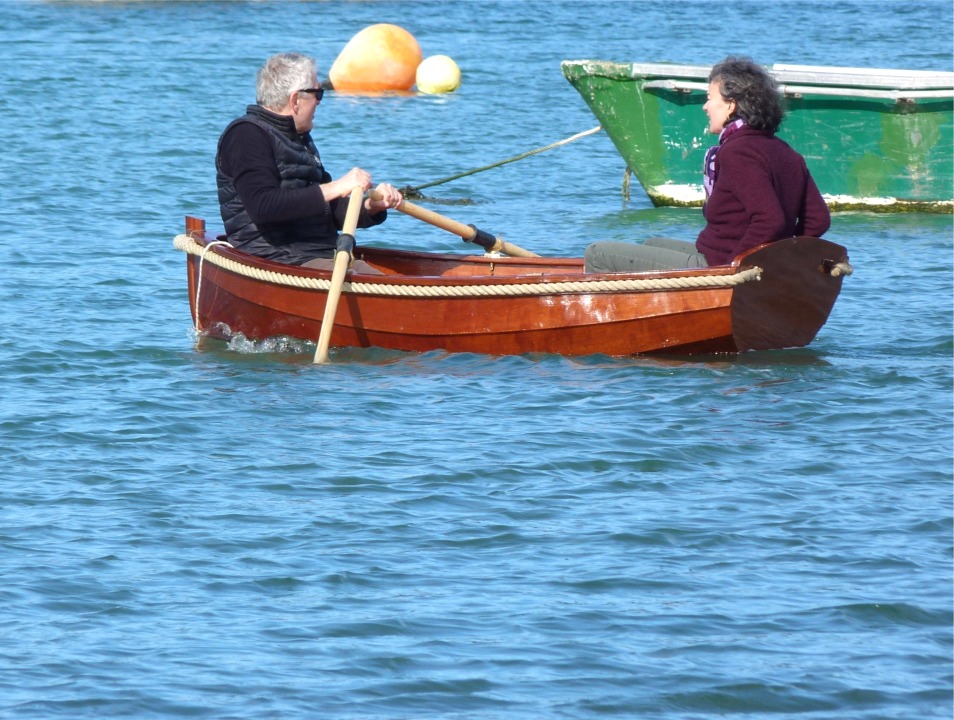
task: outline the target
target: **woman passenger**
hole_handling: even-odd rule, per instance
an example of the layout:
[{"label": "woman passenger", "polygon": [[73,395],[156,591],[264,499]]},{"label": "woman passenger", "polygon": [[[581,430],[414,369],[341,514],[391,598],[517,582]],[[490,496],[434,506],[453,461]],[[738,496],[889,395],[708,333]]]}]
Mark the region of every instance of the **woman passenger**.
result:
[{"label": "woman passenger", "polygon": [[709,132],[719,135],[719,143],[707,151],[704,166],[704,183],[706,198],[703,213],[706,223],[695,243],[665,238],[651,238],[640,244],[617,242],[592,243],[585,251],[585,267],[588,272],[630,272],[703,267],[727,263],[744,251],[764,243],[797,236],[819,237],[830,228],[830,214],[802,156],[775,135],[784,115],[776,83],[768,72],[748,58],[729,57],[713,67],[709,77],[708,98],[703,107],[709,119]]}]

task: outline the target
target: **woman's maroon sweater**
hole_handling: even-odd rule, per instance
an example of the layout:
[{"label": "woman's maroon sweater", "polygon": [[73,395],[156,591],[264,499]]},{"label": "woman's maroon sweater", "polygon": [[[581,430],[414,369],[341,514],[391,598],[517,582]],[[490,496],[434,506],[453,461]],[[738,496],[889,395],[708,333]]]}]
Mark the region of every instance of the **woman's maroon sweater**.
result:
[{"label": "woman's maroon sweater", "polygon": [[760,244],[790,237],[805,235],[819,237],[830,228],[830,213],[802,157],[787,144],[769,132],[744,127],[725,138],[716,156],[716,180],[703,211],[707,223],[697,238],[696,247],[706,258],[709,265],[724,264],[742,252]]}]

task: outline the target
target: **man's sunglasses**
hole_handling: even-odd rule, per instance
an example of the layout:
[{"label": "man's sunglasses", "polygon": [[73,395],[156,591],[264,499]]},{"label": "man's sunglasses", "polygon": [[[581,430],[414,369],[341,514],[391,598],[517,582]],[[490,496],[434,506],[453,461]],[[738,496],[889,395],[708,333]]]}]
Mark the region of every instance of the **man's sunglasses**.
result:
[{"label": "man's sunglasses", "polygon": [[324,88],[306,88],[298,91],[300,93],[310,93],[315,95],[316,101],[320,103],[322,99],[324,92]]}]

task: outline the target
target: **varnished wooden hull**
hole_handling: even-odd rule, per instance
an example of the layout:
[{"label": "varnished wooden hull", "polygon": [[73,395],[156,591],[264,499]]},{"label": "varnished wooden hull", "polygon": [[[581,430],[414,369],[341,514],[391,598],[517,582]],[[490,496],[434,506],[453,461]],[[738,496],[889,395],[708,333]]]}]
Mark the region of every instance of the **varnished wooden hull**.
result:
[{"label": "varnished wooden hull", "polygon": [[[349,275],[341,296],[331,337],[332,347],[377,347],[410,351],[438,350],[494,354],[554,353],[566,355],[607,354],[617,356],[647,353],[690,354],[794,347],[808,345],[825,322],[841,287],[841,275],[833,276],[829,269],[848,260],[843,247],[818,239],[800,238],[761,247],[728,266],[660,273],[585,275],[581,259],[516,258],[420,253],[367,248],[359,250],[362,258],[383,271],[384,275]],[[221,245],[202,251],[213,238],[194,233],[176,238],[176,246],[188,252],[189,297],[194,321],[199,330],[224,339],[240,333],[253,341],[282,335],[315,342],[319,335],[330,273],[268,262]]]}]

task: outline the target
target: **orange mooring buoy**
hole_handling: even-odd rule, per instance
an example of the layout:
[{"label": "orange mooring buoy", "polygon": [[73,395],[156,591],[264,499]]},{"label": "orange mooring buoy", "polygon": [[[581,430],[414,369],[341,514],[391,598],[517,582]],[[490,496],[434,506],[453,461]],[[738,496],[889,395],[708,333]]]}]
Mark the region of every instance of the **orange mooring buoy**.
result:
[{"label": "orange mooring buoy", "polygon": [[415,38],[407,30],[392,24],[376,24],[363,29],[348,42],[331,67],[328,77],[335,91],[366,91],[409,90],[415,83],[417,69],[423,59],[421,49]]}]

